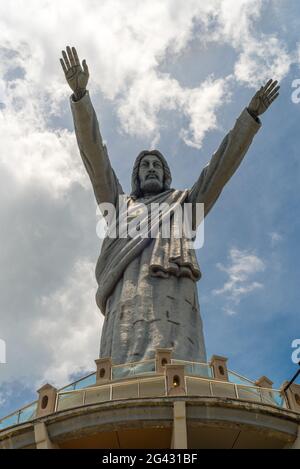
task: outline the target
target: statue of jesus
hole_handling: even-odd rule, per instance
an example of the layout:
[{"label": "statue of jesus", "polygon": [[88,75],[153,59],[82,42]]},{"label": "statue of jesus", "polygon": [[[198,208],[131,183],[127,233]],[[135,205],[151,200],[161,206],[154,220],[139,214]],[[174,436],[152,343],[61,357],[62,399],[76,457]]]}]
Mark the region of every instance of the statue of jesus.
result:
[{"label": "statue of jesus", "polygon": [[[195,253],[185,238],[178,239],[172,235],[175,217],[171,218],[171,233],[168,239],[160,236],[143,238],[139,236],[112,239],[108,237],[104,239],[96,269],[98,287],[96,301],[104,317],[99,357],[111,357],[114,364],[134,362],[154,358],[156,348],[172,348],[174,358],[191,361],[206,362],[206,355],[196,282],[200,279],[201,274]],[[77,142],[84,165],[91,181],[98,204],[111,203],[118,209],[119,195],[125,196],[132,215],[138,212],[139,204],[166,203],[173,207],[189,203],[194,205],[200,203],[204,204],[204,216],[208,214],[220,195],[225,185],[239,166],[261,124],[259,116],[264,113],[278,96],[279,87],[277,81],[270,80],[255,93],[248,106],[243,111],[192,187],[183,191],[171,188],[171,171],[165,158],[159,151],[153,149],[142,151],[135,160],[132,175],[132,193],[126,197],[110,162],[106,147],[103,143],[96,115],[87,90],[89,71],[85,60],[80,63],[76,49],[67,47],[60,60],[67,82],[72,90],[71,105]]]}]

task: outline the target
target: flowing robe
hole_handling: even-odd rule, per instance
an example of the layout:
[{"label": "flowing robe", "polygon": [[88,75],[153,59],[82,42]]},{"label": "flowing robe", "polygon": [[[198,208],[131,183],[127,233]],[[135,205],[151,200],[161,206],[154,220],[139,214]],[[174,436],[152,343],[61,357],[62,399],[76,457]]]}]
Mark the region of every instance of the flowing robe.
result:
[{"label": "flowing robe", "polygon": [[[187,250],[184,239],[179,246],[173,239],[152,239],[142,240],[138,238],[131,240],[104,240],[95,272],[99,287],[96,297],[98,305],[105,317],[102,333],[100,349],[100,357],[111,357],[114,364],[134,362],[154,357],[156,348],[173,348],[173,357],[179,359],[206,362],[205,346],[196,283],[201,275],[194,250]],[[208,164],[203,169],[198,179],[190,190],[180,191],[170,190],[148,199],[140,198],[136,200],[128,196],[128,203],[133,211],[141,202],[146,204],[153,201],[169,201],[182,204],[186,203],[204,203],[204,214],[207,215],[219,196],[223,188],[240,164],[261,124],[259,119],[255,119],[244,109],[233,128],[226,136]],[[82,159],[92,183],[97,203],[109,202],[118,207],[118,197],[124,193],[109,160],[106,148],[103,144],[96,115],[87,91],[83,98],[76,102],[71,99],[71,106],[77,140]]]}]

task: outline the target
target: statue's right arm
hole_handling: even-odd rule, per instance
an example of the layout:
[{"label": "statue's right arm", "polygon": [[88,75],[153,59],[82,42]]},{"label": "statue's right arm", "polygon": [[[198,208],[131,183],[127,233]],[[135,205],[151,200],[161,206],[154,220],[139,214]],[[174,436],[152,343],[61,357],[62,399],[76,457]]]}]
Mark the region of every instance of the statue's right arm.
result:
[{"label": "statue's right arm", "polygon": [[98,204],[110,202],[116,206],[119,194],[123,194],[122,188],[111,166],[108,156],[106,147],[103,143],[99,128],[97,118],[86,87],[89,79],[89,71],[85,60],[80,64],[76,49],[68,47],[62,53],[63,58],[60,61],[67,82],[73,92],[71,99],[71,108],[73,116],[76,136],[81,156],[84,164],[92,183],[96,199]]},{"label": "statue's right arm", "polygon": [[109,202],[115,205],[117,201],[118,196],[124,192],[111,166],[106,147],[103,143],[96,114],[92,104],[87,90],[82,98],[75,102],[73,95],[71,98],[71,108],[73,117],[76,136],[78,145],[83,162],[92,183],[97,203]]}]

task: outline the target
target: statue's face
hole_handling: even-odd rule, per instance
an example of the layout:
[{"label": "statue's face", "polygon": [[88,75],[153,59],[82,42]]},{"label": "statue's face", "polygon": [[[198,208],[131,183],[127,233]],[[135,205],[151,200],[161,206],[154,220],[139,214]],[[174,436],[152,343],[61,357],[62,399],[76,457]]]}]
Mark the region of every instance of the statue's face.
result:
[{"label": "statue's face", "polygon": [[156,155],[152,154],[146,154],[142,159],[139,166],[139,170],[138,174],[140,183],[141,191],[144,193],[157,193],[161,192],[163,188],[164,174],[164,170],[163,165],[160,159]]}]

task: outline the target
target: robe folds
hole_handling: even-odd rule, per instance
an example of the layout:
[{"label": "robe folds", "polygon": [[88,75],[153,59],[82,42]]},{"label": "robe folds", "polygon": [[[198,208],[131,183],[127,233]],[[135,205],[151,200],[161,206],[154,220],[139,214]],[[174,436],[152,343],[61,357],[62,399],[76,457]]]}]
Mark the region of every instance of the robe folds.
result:
[{"label": "robe folds", "polygon": [[[195,253],[186,237],[177,238],[172,235],[176,226],[171,212],[171,226],[169,239],[158,235],[156,238],[138,236],[112,239],[107,237],[103,242],[96,270],[98,286],[96,301],[104,317],[100,349],[100,357],[111,357],[114,364],[128,363],[154,358],[156,348],[173,348],[173,358],[192,361],[206,362],[205,344],[196,282],[202,277]],[[133,213],[138,204],[167,203],[174,207],[188,203],[203,203],[206,216],[220,195],[223,188],[240,164],[261,124],[244,109],[231,131],[227,134],[191,189],[183,190],[171,189],[150,197],[136,199],[126,195],[127,201]],[[124,193],[109,160],[106,147],[103,143],[97,119],[88,92],[76,103],[71,98],[71,104],[77,140],[82,159],[91,181],[98,204],[110,202],[118,208],[118,197]]]}]

